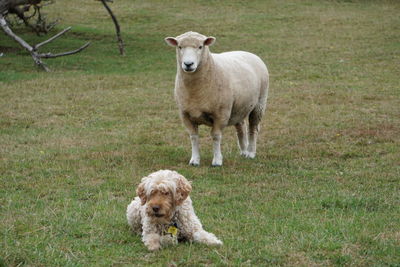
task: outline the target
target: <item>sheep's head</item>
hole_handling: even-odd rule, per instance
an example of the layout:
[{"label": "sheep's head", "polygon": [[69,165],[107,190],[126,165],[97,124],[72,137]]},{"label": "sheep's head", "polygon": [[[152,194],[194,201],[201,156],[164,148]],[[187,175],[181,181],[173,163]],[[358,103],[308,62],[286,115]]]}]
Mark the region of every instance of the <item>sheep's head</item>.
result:
[{"label": "sheep's head", "polygon": [[160,223],[169,223],[173,215],[175,208],[183,203],[187,198],[191,190],[190,182],[186,180],[186,178],[174,171],[162,170],[143,178],[137,189],[137,193],[141,200],[142,205],[146,205],[146,214],[154,221]]},{"label": "sheep's head", "polygon": [[216,41],[215,37],[207,37],[201,34],[194,32],[187,32],[183,34],[176,37],[169,37],[165,38],[166,43],[171,46],[176,47],[177,51],[177,57],[178,63],[184,72],[189,73],[194,73],[198,68],[201,64],[202,60],[204,59],[208,52],[208,46],[210,46]]}]

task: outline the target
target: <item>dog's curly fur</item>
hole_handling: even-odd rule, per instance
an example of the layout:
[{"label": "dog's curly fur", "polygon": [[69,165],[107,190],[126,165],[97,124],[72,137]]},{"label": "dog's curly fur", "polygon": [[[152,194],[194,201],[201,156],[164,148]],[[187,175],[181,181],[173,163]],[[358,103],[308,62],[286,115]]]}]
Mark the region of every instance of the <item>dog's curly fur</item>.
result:
[{"label": "dog's curly fur", "polygon": [[163,244],[163,233],[167,227],[173,223],[177,224],[179,231],[178,238],[187,240],[191,242],[198,242],[210,245],[222,245],[222,243],[215,235],[204,230],[200,221],[194,211],[189,194],[192,190],[191,185],[186,178],[174,171],[166,170],[160,170],[149,175],[143,178],[136,191],[138,196],[127,206],[127,217],[128,223],[133,231],[142,235],[142,239],[147,248],[152,251],[160,249]]}]

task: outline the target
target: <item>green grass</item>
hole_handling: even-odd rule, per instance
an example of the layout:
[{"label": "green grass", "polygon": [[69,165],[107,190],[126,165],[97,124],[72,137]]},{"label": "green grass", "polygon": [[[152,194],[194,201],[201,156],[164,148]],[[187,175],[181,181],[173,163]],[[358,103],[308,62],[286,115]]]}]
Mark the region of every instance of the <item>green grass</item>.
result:
[{"label": "green grass", "polygon": [[[44,9],[50,18],[63,18],[58,30],[71,25],[74,29],[65,36],[43,48],[52,52],[74,49],[90,39],[93,45],[78,55],[45,61],[53,72],[45,73],[34,67],[30,56],[1,33],[0,52],[5,51],[0,64],[0,266],[122,266],[126,265],[185,266],[273,266],[398,266],[400,262],[400,96],[399,76],[400,56],[400,4],[396,1],[146,1],[118,0],[111,5],[120,20],[127,53],[126,57],[119,57],[112,23],[102,5],[94,1],[59,1]],[[176,54],[162,41],[165,36],[175,36],[190,29],[218,38],[212,51],[243,50],[254,52],[266,61],[271,74],[270,95],[259,138],[258,155],[254,161],[239,157],[233,128],[225,128],[223,141],[224,167],[211,169],[212,151],[208,128],[201,128],[202,165],[198,168],[187,166],[190,155],[190,141],[180,120],[173,96]],[[195,244],[183,244],[153,253],[148,252],[138,236],[132,235],[126,223],[125,210],[141,177],[160,169],[175,169],[193,181],[192,197],[196,211],[206,228],[224,241],[224,247],[216,248]],[[32,44],[44,40],[20,27],[16,31]]]}]

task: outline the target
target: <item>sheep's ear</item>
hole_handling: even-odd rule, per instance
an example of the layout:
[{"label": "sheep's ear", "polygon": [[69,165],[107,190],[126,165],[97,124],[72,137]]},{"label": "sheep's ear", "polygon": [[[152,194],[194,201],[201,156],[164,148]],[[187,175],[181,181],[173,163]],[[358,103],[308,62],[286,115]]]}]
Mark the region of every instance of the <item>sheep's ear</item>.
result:
[{"label": "sheep's ear", "polygon": [[180,205],[186,200],[190,193],[192,189],[190,182],[184,177],[180,175],[180,176],[177,181],[176,198],[175,196],[176,205]]},{"label": "sheep's ear", "polygon": [[143,181],[137,188],[136,192],[139,197],[141,200],[141,204],[144,205],[146,203],[147,199],[145,190]]},{"label": "sheep's ear", "polygon": [[210,46],[214,44],[216,40],[216,38],[211,36],[209,38],[208,36],[204,42],[205,47],[206,46]]},{"label": "sheep's ear", "polygon": [[165,37],[165,42],[169,45],[173,47],[176,47],[178,44],[178,42],[175,38],[171,37],[167,37],[166,39]]}]

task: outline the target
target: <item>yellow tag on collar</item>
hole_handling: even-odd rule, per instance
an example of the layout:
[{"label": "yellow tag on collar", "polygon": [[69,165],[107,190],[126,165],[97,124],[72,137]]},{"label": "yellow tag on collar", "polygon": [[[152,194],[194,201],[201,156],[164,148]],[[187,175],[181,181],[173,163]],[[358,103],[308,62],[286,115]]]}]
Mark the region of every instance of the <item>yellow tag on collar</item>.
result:
[{"label": "yellow tag on collar", "polygon": [[170,226],[167,231],[167,233],[171,234],[172,236],[176,236],[178,233],[178,228],[174,226]]}]

